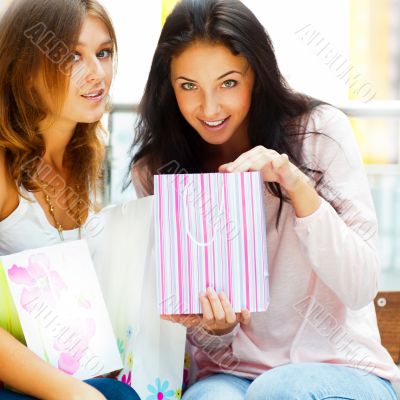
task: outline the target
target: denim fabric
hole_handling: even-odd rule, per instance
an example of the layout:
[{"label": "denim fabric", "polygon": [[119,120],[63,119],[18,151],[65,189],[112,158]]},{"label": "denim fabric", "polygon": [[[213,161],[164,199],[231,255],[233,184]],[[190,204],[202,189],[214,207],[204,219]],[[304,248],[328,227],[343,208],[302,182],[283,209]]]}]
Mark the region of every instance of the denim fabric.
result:
[{"label": "denim fabric", "polygon": [[377,376],[358,369],[338,365],[315,363],[300,363],[298,364],[291,364],[275,368],[266,372],[253,381],[225,374],[216,374],[197,382],[186,391],[182,400],[221,400],[225,399],[236,400],[316,400],[339,399],[364,400],[396,400],[397,398],[390,382]]},{"label": "denim fabric", "polygon": [[[136,393],[131,387],[123,383],[116,380],[103,378],[98,378],[89,380],[85,382],[94,387],[99,391],[105,396],[107,400],[140,400],[139,396]],[[0,390],[0,400],[25,400],[34,399],[33,397],[13,392],[6,390]]]}]

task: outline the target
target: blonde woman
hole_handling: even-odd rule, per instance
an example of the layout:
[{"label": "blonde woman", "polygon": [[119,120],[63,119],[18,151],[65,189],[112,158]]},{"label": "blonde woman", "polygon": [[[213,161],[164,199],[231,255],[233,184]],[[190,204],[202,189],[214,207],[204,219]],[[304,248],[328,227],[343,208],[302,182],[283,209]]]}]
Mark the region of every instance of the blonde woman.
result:
[{"label": "blonde woman", "polygon": [[[0,255],[5,255],[26,249],[39,247],[87,236],[87,223],[90,219],[95,190],[103,157],[103,146],[99,138],[100,120],[106,108],[108,94],[113,75],[114,55],[117,46],[114,29],[106,12],[96,0],[15,0],[0,20]],[[76,399],[94,400],[115,399],[138,399],[134,390],[120,382],[109,379],[95,379],[85,383],[63,373],[41,360],[25,347],[16,315],[5,315],[5,307],[0,304],[0,381],[19,392],[0,389],[0,399],[19,399],[36,398],[49,400]],[[6,287],[0,273],[0,303],[9,301]]]}]

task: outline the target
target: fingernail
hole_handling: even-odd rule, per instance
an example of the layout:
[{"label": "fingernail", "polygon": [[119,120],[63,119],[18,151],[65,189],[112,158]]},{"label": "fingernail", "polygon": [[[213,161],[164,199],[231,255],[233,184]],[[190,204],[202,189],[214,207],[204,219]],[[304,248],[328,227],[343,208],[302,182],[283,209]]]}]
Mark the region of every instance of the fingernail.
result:
[{"label": "fingernail", "polygon": [[209,287],[207,290],[207,294],[212,295],[215,293],[213,289],[214,288]]}]

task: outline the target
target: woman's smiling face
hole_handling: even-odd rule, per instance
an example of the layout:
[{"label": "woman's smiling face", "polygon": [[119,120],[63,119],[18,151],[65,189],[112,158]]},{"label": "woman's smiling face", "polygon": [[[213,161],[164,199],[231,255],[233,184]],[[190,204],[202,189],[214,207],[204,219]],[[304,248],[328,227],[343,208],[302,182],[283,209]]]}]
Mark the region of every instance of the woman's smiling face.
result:
[{"label": "woman's smiling face", "polygon": [[177,56],[172,59],[171,66],[171,81],[180,111],[186,120],[207,143],[215,145],[248,143],[247,131],[247,117],[251,104],[252,93],[254,82],[254,73],[245,57],[239,55],[235,55],[224,45],[200,41],[192,44]]},{"label": "woman's smiling face", "polygon": [[53,99],[49,95],[41,77],[39,77],[37,87],[40,95],[47,105],[50,111],[46,118],[50,121],[65,121],[73,126],[79,123],[91,123],[99,121],[106,109],[107,102],[107,98],[113,76],[113,44],[109,33],[105,25],[99,18],[92,16],[87,16],[84,21],[77,46],[73,54],[73,64],[71,73],[69,79],[68,90],[61,111],[55,110],[53,104]]}]

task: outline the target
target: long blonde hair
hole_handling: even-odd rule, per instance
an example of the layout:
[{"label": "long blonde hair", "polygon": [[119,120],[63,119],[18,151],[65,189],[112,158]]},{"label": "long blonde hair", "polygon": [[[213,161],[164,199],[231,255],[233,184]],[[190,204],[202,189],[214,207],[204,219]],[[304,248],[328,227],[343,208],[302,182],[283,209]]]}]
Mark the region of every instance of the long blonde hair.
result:
[{"label": "long blonde hair", "polygon": [[[66,97],[72,68],[71,55],[77,42],[85,16],[90,15],[100,19],[106,26],[112,39],[115,55],[117,48],[115,32],[111,21],[106,11],[96,0],[14,0],[0,20],[0,147],[5,149],[7,167],[12,178],[16,183],[18,191],[22,185],[29,191],[37,191],[42,189],[35,178],[40,159],[44,155],[45,147],[42,136],[38,131],[39,123],[50,113],[40,96],[31,81],[40,74],[55,106],[60,109]],[[90,193],[95,193],[99,178],[105,149],[98,135],[102,128],[99,121],[91,124],[79,123],[65,153],[64,164],[71,178],[68,184],[74,187],[84,204],[91,206]]]}]

